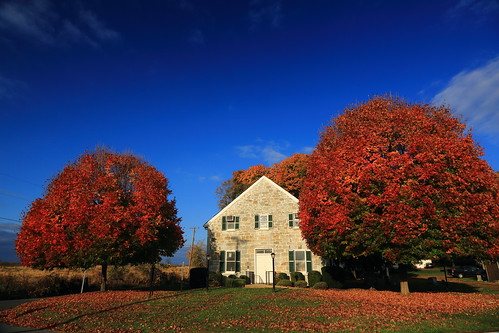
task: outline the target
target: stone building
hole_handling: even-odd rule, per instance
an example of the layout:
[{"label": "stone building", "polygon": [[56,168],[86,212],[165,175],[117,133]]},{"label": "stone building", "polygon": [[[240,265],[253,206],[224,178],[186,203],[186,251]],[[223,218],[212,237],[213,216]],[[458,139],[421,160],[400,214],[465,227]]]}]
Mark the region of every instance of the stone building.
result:
[{"label": "stone building", "polygon": [[210,264],[210,271],[221,272],[225,275],[246,275],[255,283],[272,283],[272,262],[271,253],[275,253],[275,271],[288,273],[300,270],[305,276],[312,270],[320,270],[322,266],[321,258],[315,255],[308,249],[298,226],[298,199],[268,178],[263,176],[245,191],[203,225],[207,231],[208,253],[211,257]]}]

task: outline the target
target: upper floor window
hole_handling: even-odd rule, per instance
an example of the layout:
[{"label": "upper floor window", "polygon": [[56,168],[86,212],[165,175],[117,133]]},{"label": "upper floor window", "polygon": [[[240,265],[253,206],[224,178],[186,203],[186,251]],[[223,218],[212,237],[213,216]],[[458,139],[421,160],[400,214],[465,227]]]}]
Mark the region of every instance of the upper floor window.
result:
[{"label": "upper floor window", "polygon": [[255,215],[255,228],[258,229],[268,229],[273,227],[272,215],[263,215],[259,214],[261,215]]},{"label": "upper floor window", "polygon": [[299,218],[298,213],[292,213],[294,214],[289,214],[289,227],[292,228],[298,228],[299,226],[300,219]]},{"label": "upper floor window", "polygon": [[234,230],[239,229],[239,216],[223,216],[222,219],[222,230]]}]

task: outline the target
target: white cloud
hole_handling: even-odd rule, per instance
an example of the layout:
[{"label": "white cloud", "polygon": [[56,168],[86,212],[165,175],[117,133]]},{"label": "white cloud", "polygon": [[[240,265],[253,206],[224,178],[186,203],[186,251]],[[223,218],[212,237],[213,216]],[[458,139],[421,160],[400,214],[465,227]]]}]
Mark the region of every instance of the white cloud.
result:
[{"label": "white cloud", "polygon": [[432,101],[436,104],[449,104],[458,113],[462,115],[466,123],[471,126],[475,132],[496,136],[499,134],[499,57],[481,67],[470,71],[465,70],[455,75],[444,89],[434,97]]},{"label": "white cloud", "polygon": [[261,26],[267,25],[273,28],[279,27],[281,24],[283,15],[282,12],[282,7],[280,1],[269,2],[265,1],[262,2],[258,1],[252,1],[250,5],[251,7],[248,16],[250,23],[250,30],[252,31],[256,30]]},{"label": "white cloud", "polygon": [[269,142],[262,142],[258,145],[253,145],[237,146],[236,149],[240,157],[245,158],[255,159],[259,159],[269,165],[279,162],[287,157],[286,155],[281,152],[283,148],[275,142],[271,141]]},{"label": "white cloud", "polygon": [[0,100],[5,100],[14,98],[18,96],[19,96],[20,92],[26,89],[28,87],[27,86],[24,82],[16,80],[10,79],[0,75]]},{"label": "white cloud", "polygon": [[39,1],[23,2],[13,2],[5,1],[0,7],[0,26],[7,29],[44,44],[54,44],[53,29],[53,25],[56,17],[51,13],[50,4],[44,0]]},{"label": "white cloud", "polygon": [[308,154],[312,154],[313,150],[314,152],[315,147],[303,147],[301,151],[303,152],[301,153]]},{"label": "white cloud", "polygon": [[495,0],[461,0],[458,2],[446,12],[446,18],[452,21],[453,20],[459,22],[461,17],[465,16],[469,18],[473,18],[477,24],[482,23],[488,20],[492,19],[496,19],[497,15],[499,12],[499,3]]},{"label": "white cloud", "polygon": [[106,27],[104,23],[98,19],[96,15],[92,12],[88,10],[80,10],[79,15],[82,22],[89,27],[94,37],[102,41],[117,41],[121,39],[121,37],[119,33]]},{"label": "white cloud", "polygon": [[204,35],[202,31],[198,29],[196,29],[192,31],[190,36],[188,40],[189,42],[190,43],[196,45],[203,45],[205,44],[205,40]]},{"label": "white cloud", "polygon": [[118,41],[122,38],[119,33],[106,27],[105,25],[92,11],[84,9],[80,6],[75,6],[63,17],[58,12],[54,3],[46,0],[28,1],[17,1],[7,0],[0,3],[0,30],[5,31],[5,36],[16,37],[22,37],[34,43],[53,46],[65,46],[68,44],[81,43],[85,43],[95,47],[99,46],[100,42]]}]

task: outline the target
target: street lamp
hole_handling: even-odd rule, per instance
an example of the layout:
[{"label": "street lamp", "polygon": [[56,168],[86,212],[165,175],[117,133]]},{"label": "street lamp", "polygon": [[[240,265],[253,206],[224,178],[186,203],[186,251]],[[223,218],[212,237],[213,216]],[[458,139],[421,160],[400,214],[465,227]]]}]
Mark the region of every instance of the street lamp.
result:
[{"label": "street lamp", "polygon": [[272,263],[272,271],[273,275],[272,273],[273,281],[273,292],[275,292],[275,259],[274,261],[275,257],[275,253],[273,252],[271,253]]},{"label": "street lamp", "polygon": [[208,292],[209,288],[209,266],[211,257],[208,253],[206,257],[207,261],[207,265],[206,278],[206,289]]}]

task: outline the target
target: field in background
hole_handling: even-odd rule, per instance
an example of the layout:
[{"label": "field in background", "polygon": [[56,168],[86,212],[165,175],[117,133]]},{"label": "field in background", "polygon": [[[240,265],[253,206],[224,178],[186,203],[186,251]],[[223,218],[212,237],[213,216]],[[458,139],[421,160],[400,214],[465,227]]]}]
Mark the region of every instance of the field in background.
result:
[{"label": "field in background", "polygon": [[[83,275],[83,270],[65,269],[41,270],[28,268],[17,264],[1,264],[0,269],[0,299],[34,298],[61,295],[75,293],[80,293]],[[108,271],[108,288],[114,290],[135,289],[146,288],[149,281],[150,265],[142,265],[134,266],[128,265],[126,266],[109,266]],[[165,264],[158,264],[154,280],[155,288],[173,290],[180,289],[183,281],[187,284],[188,272],[188,266],[181,266]],[[100,266],[87,270],[84,291],[95,291],[100,289]]]}]

